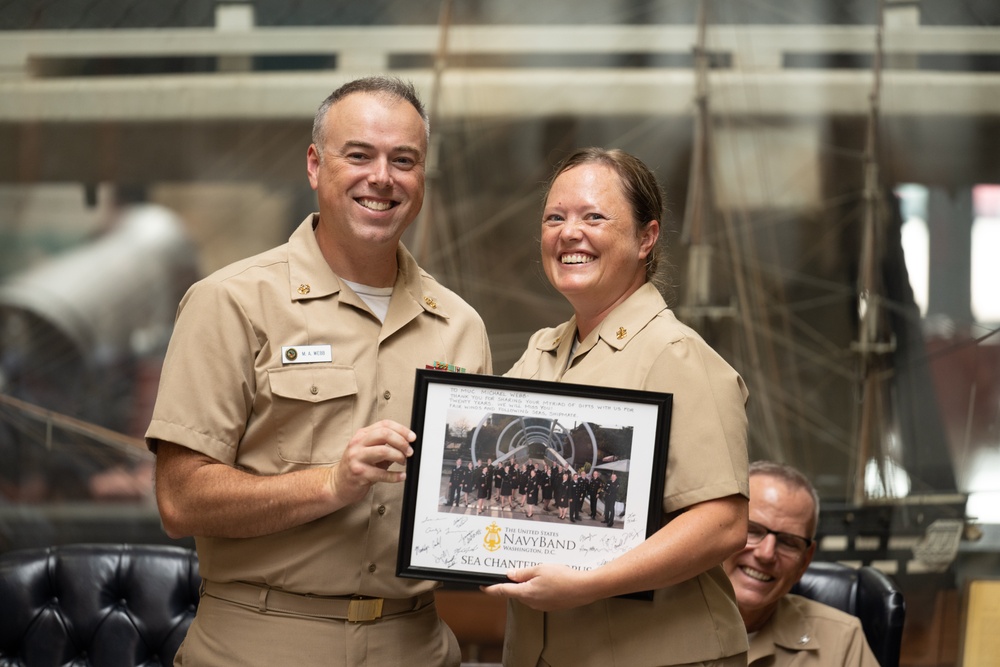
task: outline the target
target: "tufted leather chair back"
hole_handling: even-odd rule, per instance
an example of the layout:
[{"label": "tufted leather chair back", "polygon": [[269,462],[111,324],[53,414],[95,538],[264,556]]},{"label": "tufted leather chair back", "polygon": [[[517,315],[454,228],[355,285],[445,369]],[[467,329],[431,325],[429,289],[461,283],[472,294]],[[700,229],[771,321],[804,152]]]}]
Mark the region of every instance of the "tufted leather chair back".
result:
[{"label": "tufted leather chair back", "polygon": [[869,645],[881,667],[898,667],[905,614],[905,605],[902,594],[889,577],[873,567],[865,566],[857,569],[839,563],[827,562],[813,562],[791,592],[837,608],[859,618]]},{"label": "tufted leather chair back", "polygon": [[0,667],[98,666],[119,667],[171,665],[176,652],[194,616],[199,598],[200,579],[195,551],[181,547],[161,545],[74,545],[13,551],[0,555]]}]

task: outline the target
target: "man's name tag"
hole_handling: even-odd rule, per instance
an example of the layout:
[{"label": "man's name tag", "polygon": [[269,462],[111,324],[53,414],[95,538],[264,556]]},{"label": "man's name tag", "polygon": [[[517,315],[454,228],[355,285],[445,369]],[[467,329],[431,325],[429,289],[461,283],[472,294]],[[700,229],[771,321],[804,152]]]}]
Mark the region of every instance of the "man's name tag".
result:
[{"label": "man's name tag", "polygon": [[314,345],[282,346],[281,351],[283,364],[310,363],[332,362],[332,349],[330,344],[324,345]]}]

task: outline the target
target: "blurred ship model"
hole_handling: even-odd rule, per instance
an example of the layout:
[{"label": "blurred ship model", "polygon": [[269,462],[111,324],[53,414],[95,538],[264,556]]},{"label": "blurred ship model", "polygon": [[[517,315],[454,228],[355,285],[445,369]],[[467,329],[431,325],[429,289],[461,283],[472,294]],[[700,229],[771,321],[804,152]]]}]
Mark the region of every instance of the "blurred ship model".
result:
[{"label": "blurred ship model", "polygon": [[[820,549],[815,558],[877,566],[905,582],[909,576],[942,575],[945,588],[954,586],[953,562],[974,518],[966,518],[966,495],[958,492],[946,423],[957,416],[943,414],[938,398],[939,376],[953,376],[955,363],[928,346],[903,257],[900,204],[880,167],[881,20],[874,34],[871,104],[861,145],[828,145],[831,161],[851,154],[856,169],[830,169],[822,186],[824,210],[791,220],[788,211],[746,210],[732,197],[733,183],[728,183],[729,196],[720,195],[720,162],[731,157],[716,143],[714,131],[721,126],[731,139],[734,130],[711,113],[711,69],[705,34],[708,27],[702,2],[696,58],[695,129],[682,235],[687,257],[678,314],[739,368],[750,388],[751,457],[787,461],[808,472],[825,498],[819,527]],[[815,254],[790,256],[788,239],[812,233],[816,241]],[[975,350],[982,340],[970,340],[943,352],[956,356]],[[984,361],[997,365],[996,348],[979,350]],[[834,271],[854,273],[848,281],[833,278]],[[924,592],[942,588],[923,581]],[[970,425],[975,405],[968,406]]]}]

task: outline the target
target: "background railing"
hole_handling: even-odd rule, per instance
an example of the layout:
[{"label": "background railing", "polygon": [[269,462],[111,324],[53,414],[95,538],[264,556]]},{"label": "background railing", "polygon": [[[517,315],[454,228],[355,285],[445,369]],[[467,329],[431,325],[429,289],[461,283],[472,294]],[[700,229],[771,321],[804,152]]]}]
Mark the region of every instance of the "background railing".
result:
[{"label": "background railing", "polygon": [[[240,118],[295,118],[312,116],[316,101],[339,82],[363,72],[401,71],[426,93],[433,84],[433,63],[442,34],[436,26],[360,26],[345,28],[145,29],[0,32],[0,121],[150,120]],[[453,26],[447,33],[447,64],[441,80],[440,114],[444,117],[511,116],[525,117],[584,112],[588,114],[690,114],[694,80],[691,55],[696,36],[696,26],[503,26]],[[711,79],[714,112],[771,115],[866,114],[875,28],[868,26],[728,26],[709,27],[706,43],[715,63]],[[887,28],[884,39],[886,61],[884,113],[921,116],[945,114],[962,116],[1000,113],[1000,73],[963,71],[968,58],[1000,54],[1000,29],[992,27],[913,27]],[[59,76],[60,63],[156,58],[217,59],[215,71],[188,74]],[[324,58],[324,69],[254,70],[254,58]],[[848,57],[851,68],[833,67]]]}]

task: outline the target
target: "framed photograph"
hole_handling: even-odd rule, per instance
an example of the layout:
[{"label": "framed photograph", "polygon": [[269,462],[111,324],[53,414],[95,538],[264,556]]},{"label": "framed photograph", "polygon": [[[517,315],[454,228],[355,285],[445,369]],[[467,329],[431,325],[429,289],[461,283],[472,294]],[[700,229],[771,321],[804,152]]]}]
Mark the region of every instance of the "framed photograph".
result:
[{"label": "framed photograph", "polygon": [[413,456],[408,460],[397,572],[398,576],[482,585],[507,581],[506,570],[544,563],[557,563],[580,569],[594,569],[638,545],[661,527],[663,490],[667,458],[672,398],[669,394],[420,369],[417,373],[411,427],[417,434]]}]

